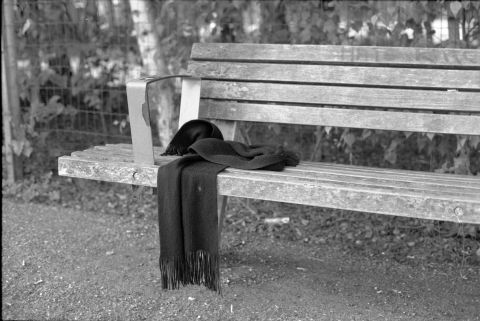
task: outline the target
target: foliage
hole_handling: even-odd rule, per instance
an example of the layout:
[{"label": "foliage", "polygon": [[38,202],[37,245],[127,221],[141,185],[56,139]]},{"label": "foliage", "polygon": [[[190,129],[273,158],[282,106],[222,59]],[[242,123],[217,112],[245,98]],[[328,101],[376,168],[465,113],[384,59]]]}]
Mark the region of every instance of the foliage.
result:
[{"label": "foliage", "polygon": [[[479,48],[479,23],[480,2],[475,1],[321,1],[317,0],[301,1],[274,0],[262,1],[209,1],[205,0],[185,1],[152,1],[155,26],[165,64],[170,73],[184,73],[192,42],[252,42],[310,44],[409,46]],[[101,115],[108,113],[120,115],[126,111],[117,106],[125,106],[124,84],[126,79],[137,73],[141,68],[141,59],[132,26],[128,1],[122,2],[123,18],[116,14],[114,21],[106,12],[99,10],[103,6],[112,6],[117,13],[119,4],[108,0],[87,1],[81,0],[47,1],[33,1],[19,0],[17,11],[21,94],[26,139],[17,141],[14,151],[29,156],[34,149],[31,140],[38,135],[38,128],[60,117],[71,119],[70,124],[84,112],[97,112],[100,116],[104,132],[109,132],[110,127],[118,126],[116,130],[126,130],[128,118],[120,116],[109,122]],[[358,150],[367,148],[383,155],[376,162],[384,166],[411,168],[415,164],[405,164],[405,151],[411,149],[417,152],[409,156],[420,158],[423,170],[469,174],[476,174],[480,169],[478,161],[479,137],[460,136],[345,129],[324,127],[304,131],[304,138],[310,140],[315,149],[301,151],[306,158],[319,159],[328,151],[338,154],[335,158],[354,164],[366,164],[368,155]],[[271,124],[267,128],[278,133],[282,131],[282,126]],[[266,135],[265,131],[257,131],[257,137],[246,137],[254,140]],[[456,25],[461,28],[449,28],[447,34],[440,27]],[[248,132],[249,125],[244,124],[242,131]]]},{"label": "foliage", "polygon": [[103,113],[120,115],[126,113],[124,86],[128,68],[133,69],[140,64],[134,51],[124,52],[121,47],[122,42],[129,42],[128,27],[122,25],[106,29],[105,22],[97,15],[96,1],[31,1],[19,0],[16,11],[18,58],[18,77],[22,110],[24,134],[16,143],[15,153],[30,157],[32,143],[40,133],[39,128],[48,128],[51,122],[60,118],[70,120],[64,122],[70,127],[81,114],[100,114],[103,131],[108,132],[111,127],[118,126],[122,131],[125,126],[126,116],[116,118],[108,124]]}]

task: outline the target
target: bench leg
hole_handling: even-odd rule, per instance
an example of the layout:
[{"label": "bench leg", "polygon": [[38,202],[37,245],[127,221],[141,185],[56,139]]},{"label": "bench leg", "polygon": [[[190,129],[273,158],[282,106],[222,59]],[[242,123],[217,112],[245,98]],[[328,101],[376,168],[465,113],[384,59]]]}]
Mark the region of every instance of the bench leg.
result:
[{"label": "bench leg", "polygon": [[220,249],[221,237],[221,232],[225,215],[225,214],[228,198],[227,196],[218,195],[217,198],[218,218],[218,237],[219,247]]}]

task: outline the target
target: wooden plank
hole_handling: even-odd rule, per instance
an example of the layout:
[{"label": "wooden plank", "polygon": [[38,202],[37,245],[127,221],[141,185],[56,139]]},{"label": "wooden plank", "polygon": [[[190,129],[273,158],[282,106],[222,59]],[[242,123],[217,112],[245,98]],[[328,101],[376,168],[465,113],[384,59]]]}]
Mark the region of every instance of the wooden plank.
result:
[{"label": "wooden plank", "polygon": [[[375,187],[381,186],[395,188],[395,189],[404,188],[406,192],[416,190],[422,192],[426,190],[439,193],[448,193],[448,195],[470,195],[470,197],[475,197],[480,198],[480,179],[475,177],[460,175],[449,175],[411,171],[391,170],[391,172],[377,173],[374,168],[355,166],[338,165],[339,169],[332,169],[329,163],[319,163],[305,164],[303,161],[298,167],[288,167],[282,172],[271,172],[243,171],[247,175],[251,175],[267,177],[271,174],[273,180],[281,178],[287,181],[291,180],[300,179],[306,181],[312,179],[317,181],[346,183],[352,186],[359,188],[370,186]],[[129,150],[123,148],[115,151],[110,148],[113,146],[97,146],[97,147],[84,151],[72,153],[72,157],[79,159],[95,162],[109,162],[113,163],[126,162],[133,163],[133,157],[131,146]],[[177,158],[176,156],[156,156],[155,164],[161,166]],[[231,169],[234,172],[239,170]]]},{"label": "wooden plank", "polygon": [[[399,181],[403,184],[392,184],[398,181],[394,179],[382,179],[378,177],[374,179],[366,179],[362,177],[345,176],[340,173],[336,178],[328,177],[328,175],[298,175],[291,167],[281,172],[268,171],[242,170],[229,168],[226,172],[243,178],[261,182],[265,181],[296,185],[323,184],[339,187],[372,192],[395,193],[407,196],[422,195],[426,197],[454,198],[458,200],[475,200],[480,202],[480,196],[478,190],[464,187],[463,191],[459,192],[459,188],[454,186],[447,186],[422,182],[417,182]],[[108,164],[116,168],[132,168],[133,171],[140,167],[132,162],[123,162],[115,158],[106,160],[102,159],[102,156],[89,155],[81,158],[77,157],[71,157],[71,161],[85,162],[93,164],[96,166],[108,166]],[[105,174],[105,170],[99,173],[96,171],[84,171],[74,177],[79,177],[97,179],[95,175],[100,175],[101,180],[125,182],[131,182],[132,175],[127,175],[120,169],[122,177],[120,179],[114,178],[119,174],[115,171],[109,171]],[[162,166],[172,160],[163,160],[158,162],[158,166]],[[108,175],[107,179],[102,175]]]},{"label": "wooden plank", "polygon": [[237,100],[267,102],[318,104],[345,106],[355,106],[412,109],[427,110],[480,112],[480,93],[468,92],[421,90],[372,88],[334,86],[304,85],[269,83],[259,83],[212,81],[206,80],[202,82],[201,97],[203,98]]},{"label": "wooden plank", "polygon": [[132,162],[120,162],[116,163],[111,161],[104,161],[88,159],[84,159],[76,157],[63,156],[58,159],[58,172],[60,176],[98,180],[103,181],[156,187],[157,183],[157,174],[159,166],[150,164],[136,164]]},{"label": "wooden plank", "polygon": [[[424,172],[407,170],[359,166],[319,162],[312,162],[302,161],[297,167],[288,167],[284,170],[291,175],[307,176],[321,176],[330,174],[340,176],[351,176],[361,178],[367,178],[373,180],[385,180],[409,182],[420,184],[426,183],[444,186],[451,186],[455,188],[480,189],[480,178],[476,176],[472,176],[455,174],[447,174],[432,172]],[[118,161],[133,162],[132,146],[129,144],[108,144],[103,146],[96,146],[88,150],[71,153],[75,157],[96,160],[118,162]],[[160,165],[178,158],[178,156],[159,156],[164,149],[160,147],[154,147],[155,160],[155,164]],[[235,171],[235,169],[230,170]]]},{"label": "wooden plank", "polygon": [[[90,150],[73,152],[70,157],[81,159],[85,159],[102,161],[118,163],[117,162],[135,163],[133,160],[133,153],[126,151],[114,153],[95,148]],[[179,156],[161,156],[159,154],[155,156],[154,165],[160,165],[165,164],[177,158]]]},{"label": "wooden plank", "polygon": [[[273,180],[280,179],[287,181],[293,180],[314,181],[345,183],[359,188],[364,187],[383,187],[392,188],[396,190],[403,189],[407,192],[416,190],[422,192],[426,190],[431,191],[431,193],[447,193],[450,195],[476,197],[480,199],[480,185],[475,186],[469,183],[435,179],[433,180],[427,178],[397,177],[394,175],[370,175],[360,174],[338,171],[330,171],[320,168],[316,169],[306,168],[300,164],[298,167],[287,168],[281,172],[261,172],[260,175],[257,171],[251,172],[242,171],[247,175],[261,176],[265,178],[271,175]],[[91,151],[77,152],[71,155],[78,159],[87,160],[95,162],[104,162],[119,163],[123,162],[132,163],[132,155],[114,155],[103,153],[99,150],[89,150]],[[155,162],[156,165],[163,166],[177,157],[159,157]],[[236,169],[230,169],[235,173]]]},{"label": "wooden plank", "polygon": [[312,162],[306,161],[301,164],[307,168],[315,168],[316,171],[318,167],[328,170],[334,170],[354,172],[359,172],[374,175],[384,175],[388,174],[396,176],[400,176],[417,177],[422,180],[429,179],[466,182],[469,184],[476,184],[480,183],[480,177],[476,176],[456,174],[443,173],[409,170],[403,169],[385,168],[361,166],[354,165],[340,164],[321,162]]},{"label": "wooden plank", "polygon": [[[218,180],[218,190],[221,195],[244,197],[301,204],[336,208],[402,216],[444,220],[457,222],[480,223],[480,200],[472,198],[444,193],[437,193],[427,190],[421,193],[417,191],[407,191],[402,188],[374,187],[364,187],[352,186],[348,184],[315,180],[285,180],[282,176],[272,180],[272,172],[265,176],[261,171],[243,171],[229,169],[219,175]],[[66,156],[59,158],[59,174],[65,176],[96,179],[131,184],[138,184],[156,187],[157,165],[141,165],[129,163],[120,163],[91,161]]]},{"label": "wooden plank", "polygon": [[327,163],[319,163],[313,164],[310,162],[304,162],[302,161],[299,166],[287,169],[290,171],[303,171],[309,173],[313,172],[322,175],[325,173],[339,174],[347,176],[388,179],[413,182],[439,184],[447,186],[466,187],[470,189],[480,189],[480,179],[476,176],[430,172],[422,172],[418,171],[397,169],[379,168],[359,166],[348,165]]},{"label": "wooden plank", "polygon": [[[408,196],[394,193],[386,193],[352,189],[325,184],[287,184],[283,182],[254,180],[241,176],[237,176],[230,173],[221,173],[218,178],[218,188],[221,193],[231,196],[251,198],[290,203],[334,208],[382,214],[429,219],[437,219],[458,222],[480,223],[480,202],[457,200],[453,197],[442,199],[417,194]],[[455,209],[463,215],[455,215]]]},{"label": "wooden plank", "polygon": [[369,193],[386,193],[411,197],[419,196],[431,198],[454,199],[458,201],[471,201],[480,202],[480,194],[473,192],[459,193],[451,188],[443,188],[432,185],[422,188],[422,184],[412,184],[406,187],[396,185],[392,186],[386,184],[370,182],[359,179],[349,179],[349,178],[337,180],[324,179],[323,177],[296,177],[284,172],[262,171],[241,171],[228,169],[227,173],[241,177],[242,179],[254,181],[260,185],[266,182],[275,182],[280,184],[304,186],[305,185],[316,185],[329,186],[337,188],[368,192]]},{"label": "wooden plank", "polygon": [[256,81],[272,81],[306,83],[340,84],[344,85],[357,84],[368,86],[413,87],[462,89],[480,89],[480,70],[451,70],[407,68],[371,67],[347,66],[319,65],[287,64],[250,63],[228,62],[191,61],[188,67],[188,73],[206,79],[226,79]]},{"label": "wooden plank", "polygon": [[343,182],[347,182],[354,184],[400,188],[404,188],[412,190],[418,190],[447,191],[454,194],[463,195],[464,193],[473,195],[480,199],[480,186],[475,187],[468,184],[452,183],[443,184],[439,181],[425,181],[417,180],[404,177],[397,178],[386,175],[380,176],[373,176],[340,172],[336,172],[317,170],[318,171],[306,170],[302,168],[291,168],[277,174],[281,177],[286,176],[293,178],[304,179],[310,179]]},{"label": "wooden plank", "polygon": [[453,115],[388,111],[368,110],[358,110],[335,108],[322,108],[288,105],[259,104],[241,103],[230,101],[201,100],[200,117],[229,120],[282,123],[288,124],[315,125],[356,128],[365,128],[383,130],[395,130],[402,131],[470,135],[480,135],[480,115]]},{"label": "wooden plank", "polygon": [[311,45],[260,44],[207,43],[195,43],[192,48],[191,59],[197,60],[242,61],[267,62],[289,62],[318,63],[367,64],[409,66],[413,65],[424,66],[449,67],[480,67],[480,50],[470,49],[430,48],[395,47],[359,46]]}]

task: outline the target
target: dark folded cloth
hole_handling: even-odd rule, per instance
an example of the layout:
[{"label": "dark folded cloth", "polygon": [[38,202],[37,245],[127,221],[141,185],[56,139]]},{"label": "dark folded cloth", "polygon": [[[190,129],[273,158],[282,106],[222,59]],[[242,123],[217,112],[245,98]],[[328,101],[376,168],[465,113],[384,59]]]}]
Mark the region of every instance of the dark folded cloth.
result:
[{"label": "dark folded cloth", "polygon": [[187,155],[160,168],[158,172],[158,212],[160,243],[160,268],[163,288],[174,289],[187,284],[203,284],[208,288],[216,291],[220,291],[219,270],[217,220],[217,203],[216,184],[218,172],[222,171],[226,166],[212,163],[205,161],[198,155]]},{"label": "dark folded cloth", "polygon": [[280,147],[259,145],[251,146],[232,141],[225,141],[215,138],[203,138],[193,143],[188,149],[190,153],[166,165],[159,168],[157,180],[158,190],[158,211],[160,242],[160,268],[163,288],[173,289],[185,284],[202,284],[215,291],[220,291],[217,201],[217,174],[227,167],[252,170],[259,169],[280,171],[286,166],[295,166],[298,162],[298,158],[294,153],[287,151]]},{"label": "dark folded cloth", "polygon": [[199,155],[204,159],[213,163],[225,165],[236,168],[249,170],[254,169],[261,169],[277,171],[283,170],[284,166],[296,166],[299,162],[298,158],[294,153],[284,150],[282,146],[260,145],[253,145],[249,146],[239,142],[231,141],[225,141],[214,138],[206,138],[197,141],[190,146],[188,150]]}]

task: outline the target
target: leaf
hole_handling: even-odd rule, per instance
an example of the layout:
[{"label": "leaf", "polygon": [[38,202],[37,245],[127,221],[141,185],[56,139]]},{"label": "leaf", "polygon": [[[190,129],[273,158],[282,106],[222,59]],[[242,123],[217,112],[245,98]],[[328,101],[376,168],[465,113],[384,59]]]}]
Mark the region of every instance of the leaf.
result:
[{"label": "leaf", "polygon": [[305,28],[299,35],[301,43],[308,43],[311,39],[311,33],[310,28]]},{"label": "leaf", "polygon": [[469,167],[470,167],[470,163],[469,159],[465,153],[463,153],[458,157],[454,158],[454,162],[455,174],[462,174],[466,175],[470,174]]},{"label": "leaf", "polygon": [[449,172],[448,167],[448,163],[447,161],[443,163],[441,168],[435,169],[434,172],[439,173],[447,173]]},{"label": "leaf", "polygon": [[397,9],[397,7],[393,5],[387,7],[387,11],[390,15],[394,15],[392,14],[396,13]]},{"label": "leaf", "polygon": [[343,140],[348,147],[351,148],[355,142],[356,138],[354,134],[352,133],[348,133],[342,136]]},{"label": "leaf", "polygon": [[467,136],[457,136],[457,147],[456,151],[457,153],[462,150],[465,145],[465,144],[467,140]]},{"label": "leaf", "polygon": [[52,201],[59,201],[61,197],[60,196],[60,192],[57,190],[53,190],[55,191],[50,191],[48,194],[49,200]]},{"label": "leaf", "polygon": [[462,8],[462,5],[460,1],[455,1],[450,3],[450,9],[454,17],[458,17],[457,16],[459,12]]},{"label": "leaf", "polygon": [[449,148],[449,144],[447,139],[442,139],[441,142],[437,148],[441,156],[443,157],[448,154],[450,150]]},{"label": "leaf", "polygon": [[397,147],[402,141],[401,139],[397,137],[398,138],[393,139],[390,144],[388,148],[385,150],[384,157],[385,160],[392,164],[395,164],[397,160],[397,153],[396,151]]},{"label": "leaf", "polygon": [[281,128],[279,124],[271,124],[268,126],[271,130],[275,131],[274,132],[277,136],[280,135],[281,131]]},{"label": "leaf", "polygon": [[14,154],[18,156],[22,154],[23,147],[25,142],[24,140],[12,140],[11,143],[12,149],[14,153]]},{"label": "leaf", "polygon": [[427,139],[423,137],[418,137],[417,141],[418,153],[419,153],[426,147],[428,143],[428,139]]},{"label": "leaf", "polygon": [[28,158],[32,154],[33,150],[33,146],[32,148],[30,141],[26,141],[24,145],[22,150],[22,154]]},{"label": "leaf", "polygon": [[469,139],[469,143],[471,147],[476,149],[476,147],[477,149],[480,143],[480,135],[476,135],[478,136],[471,136]]},{"label": "leaf", "polygon": [[361,139],[364,140],[372,135],[372,131],[369,129],[364,129],[362,133]]},{"label": "leaf", "polygon": [[25,23],[22,28],[22,35],[26,35],[24,34],[29,30],[32,25],[32,21],[29,17],[25,22]]},{"label": "leaf", "polygon": [[337,26],[336,25],[332,19],[330,19],[324,24],[323,28],[324,32],[329,33],[335,34],[337,30]]},{"label": "leaf", "polygon": [[404,132],[404,134],[407,140],[413,133],[414,132]]}]

